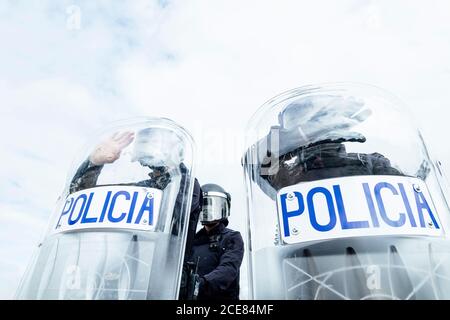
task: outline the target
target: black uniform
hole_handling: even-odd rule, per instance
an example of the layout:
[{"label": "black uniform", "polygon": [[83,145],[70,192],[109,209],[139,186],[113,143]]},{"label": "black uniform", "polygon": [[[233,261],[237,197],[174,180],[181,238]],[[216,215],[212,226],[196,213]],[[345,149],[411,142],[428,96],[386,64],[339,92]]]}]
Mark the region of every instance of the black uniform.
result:
[{"label": "black uniform", "polygon": [[222,299],[239,300],[239,278],[240,274],[239,270],[242,262],[244,251],[244,244],[240,233],[227,228],[228,221],[224,220],[217,226],[208,233],[204,227],[195,235],[191,256],[189,260],[199,265],[197,271],[200,277],[200,284],[198,296],[198,300],[209,300]]},{"label": "black uniform", "polygon": [[[400,171],[392,167],[390,160],[381,154],[377,153],[366,154],[362,153],[347,153],[344,143],[324,142],[320,142],[306,147],[300,147],[283,155],[274,163],[277,167],[274,174],[268,174],[267,167],[264,174],[262,171],[264,164],[273,165],[267,157],[258,168],[259,174],[257,181],[264,192],[273,198],[275,196],[275,192],[284,187],[303,182],[350,176],[363,175],[403,175]],[[273,189],[269,189],[264,183],[265,180]]]}]

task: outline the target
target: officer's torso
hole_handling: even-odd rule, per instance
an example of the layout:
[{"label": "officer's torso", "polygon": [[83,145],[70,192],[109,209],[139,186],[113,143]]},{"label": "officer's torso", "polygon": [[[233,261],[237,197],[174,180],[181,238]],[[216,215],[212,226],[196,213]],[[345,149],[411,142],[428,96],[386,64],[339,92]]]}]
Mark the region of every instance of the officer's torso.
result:
[{"label": "officer's torso", "polygon": [[217,228],[221,228],[210,234],[207,234],[204,229],[198,232],[195,237],[190,261],[195,263],[196,266],[198,262],[198,273],[200,276],[204,276],[212,271],[219,265],[221,256],[225,250],[223,243],[224,238],[230,230],[226,228],[219,225]]}]

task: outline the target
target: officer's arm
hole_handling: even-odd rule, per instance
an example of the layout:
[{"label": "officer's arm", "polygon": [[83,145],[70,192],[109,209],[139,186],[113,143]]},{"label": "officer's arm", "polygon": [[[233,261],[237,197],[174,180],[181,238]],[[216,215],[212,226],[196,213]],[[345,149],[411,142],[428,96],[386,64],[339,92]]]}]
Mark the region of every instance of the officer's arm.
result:
[{"label": "officer's arm", "polygon": [[123,149],[130,145],[134,138],[134,132],[129,131],[121,133],[117,132],[113,135],[100,143],[90,155],[88,159],[81,165],[71,182],[70,189],[71,193],[96,186],[96,184],[99,176],[104,164],[115,162],[120,156]]},{"label": "officer's arm", "polygon": [[78,169],[76,173],[72,179],[70,186],[70,193],[72,193],[89,188],[96,186],[98,178],[104,165],[95,165],[88,160],[85,160],[82,164]]},{"label": "officer's arm", "polygon": [[202,278],[200,289],[203,295],[213,298],[215,293],[228,289],[234,280],[237,278],[242,261],[244,252],[244,246],[242,238],[239,232],[234,232],[222,242],[225,249],[220,259],[220,262],[217,268]]}]

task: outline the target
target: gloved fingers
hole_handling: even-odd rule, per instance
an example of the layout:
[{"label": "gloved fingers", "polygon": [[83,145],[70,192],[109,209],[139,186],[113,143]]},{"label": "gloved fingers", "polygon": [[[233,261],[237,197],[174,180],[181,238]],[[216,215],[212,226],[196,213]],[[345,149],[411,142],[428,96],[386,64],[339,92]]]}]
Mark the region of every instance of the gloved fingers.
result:
[{"label": "gloved fingers", "polygon": [[332,101],[330,106],[339,112],[343,116],[349,118],[350,118],[364,108],[365,105],[363,101],[359,100],[357,100],[353,97],[340,97]]},{"label": "gloved fingers", "polygon": [[[351,119],[360,122],[364,121],[371,113],[362,113],[362,110],[366,109],[363,101],[357,100],[352,97],[336,97],[328,102],[315,113],[307,122],[314,122],[320,119],[323,121],[330,121],[335,122],[336,120]],[[358,118],[357,115],[361,115]]]},{"label": "gloved fingers", "polygon": [[358,111],[352,115],[351,116],[352,119],[356,119],[358,122],[362,122],[364,121],[371,116],[372,112],[370,109],[365,108]]},{"label": "gloved fingers", "polygon": [[115,132],[112,136],[111,139],[115,141],[119,139],[124,133],[123,133],[119,131]]},{"label": "gloved fingers", "polygon": [[120,149],[123,149],[132,143],[134,139],[134,132],[126,132],[119,136],[116,141]]},{"label": "gloved fingers", "polygon": [[123,132],[115,132],[107,142],[109,144],[113,147],[117,148],[121,150],[123,149],[132,143],[134,139],[135,135],[135,133],[131,131],[127,131]]},{"label": "gloved fingers", "polygon": [[372,113],[370,109],[360,109],[350,115],[350,112],[346,113],[340,113],[336,111],[329,110],[329,116],[316,117],[309,122],[307,126],[304,126],[303,130],[307,136],[311,137],[311,138],[319,136],[324,132],[337,131],[342,131],[347,130],[353,127],[366,120]]},{"label": "gloved fingers", "polygon": [[114,133],[112,137],[111,137],[113,141],[118,142],[119,142],[124,139],[131,134],[134,134],[134,132],[130,131],[126,131],[124,132],[118,132]]}]

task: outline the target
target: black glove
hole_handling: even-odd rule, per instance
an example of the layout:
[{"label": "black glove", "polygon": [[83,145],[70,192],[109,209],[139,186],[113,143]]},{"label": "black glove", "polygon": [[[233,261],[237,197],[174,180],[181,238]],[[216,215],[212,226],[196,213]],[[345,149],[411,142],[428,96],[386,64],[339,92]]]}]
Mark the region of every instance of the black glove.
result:
[{"label": "black glove", "polygon": [[187,262],[183,266],[179,298],[181,300],[197,300],[198,295],[201,288],[205,281],[203,277],[202,279],[194,270],[195,264],[191,262]]}]

